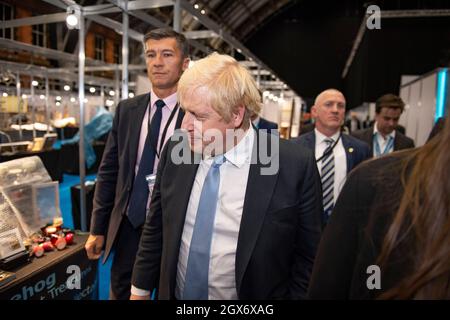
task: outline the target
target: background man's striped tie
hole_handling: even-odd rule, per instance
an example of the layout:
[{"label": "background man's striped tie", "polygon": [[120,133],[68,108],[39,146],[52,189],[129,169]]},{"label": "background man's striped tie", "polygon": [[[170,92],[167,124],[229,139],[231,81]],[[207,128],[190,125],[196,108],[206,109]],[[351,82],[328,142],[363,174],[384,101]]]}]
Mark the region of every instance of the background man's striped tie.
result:
[{"label": "background man's striped tie", "polygon": [[321,176],[322,187],[323,197],[324,219],[325,223],[327,222],[332,210],[334,206],[334,154],[332,148],[334,140],[328,137],[325,141],[327,143],[327,147],[324,153],[324,158],[322,159]]}]

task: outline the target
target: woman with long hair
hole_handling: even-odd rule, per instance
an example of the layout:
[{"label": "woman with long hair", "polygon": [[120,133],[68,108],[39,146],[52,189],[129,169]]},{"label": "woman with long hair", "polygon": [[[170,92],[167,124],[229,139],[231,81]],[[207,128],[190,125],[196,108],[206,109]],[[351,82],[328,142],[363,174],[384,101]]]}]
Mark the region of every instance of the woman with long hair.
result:
[{"label": "woman with long hair", "polygon": [[444,129],[430,141],[420,148],[399,152],[374,160],[363,163],[351,173],[336,204],[335,209],[324,232],[315,263],[309,289],[309,298],[314,299],[450,299],[450,121],[446,121]]}]

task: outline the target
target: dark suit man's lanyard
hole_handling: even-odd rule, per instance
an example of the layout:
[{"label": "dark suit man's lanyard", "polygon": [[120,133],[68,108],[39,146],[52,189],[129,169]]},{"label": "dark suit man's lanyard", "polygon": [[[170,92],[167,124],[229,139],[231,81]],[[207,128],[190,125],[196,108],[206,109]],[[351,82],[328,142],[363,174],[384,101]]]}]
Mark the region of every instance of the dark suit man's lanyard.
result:
[{"label": "dark suit man's lanyard", "polygon": [[331,148],[327,148],[324,152],[321,157],[316,160],[316,163],[319,163],[321,161],[332,152],[339,141],[341,138],[342,134],[341,132],[338,138],[334,143]]},{"label": "dark suit man's lanyard", "polygon": [[[163,147],[164,143],[168,128],[170,125],[176,113],[179,108],[177,103],[173,109],[165,126],[161,137],[160,142],[159,150],[154,150],[158,158],[160,157],[161,151]],[[150,128],[151,119],[150,118],[150,114],[149,112],[148,124],[148,128]]]}]

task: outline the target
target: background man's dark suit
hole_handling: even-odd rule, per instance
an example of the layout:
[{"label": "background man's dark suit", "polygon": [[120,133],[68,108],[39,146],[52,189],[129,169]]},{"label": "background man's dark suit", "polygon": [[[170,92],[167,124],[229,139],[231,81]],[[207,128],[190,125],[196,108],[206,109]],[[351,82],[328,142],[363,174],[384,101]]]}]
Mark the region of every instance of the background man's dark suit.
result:
[{"label": "background man's dark suit", "polygon": [[[348,173],[361,162],[371,157],[369,146],[366,143],[346,134],[342,134],[341,137],[344,148],[346,153],[347,163],[347,173]],[[315,153],[315,144],[316,142],[315,131],[311,131],[299,137],[292,140],[294,142],[306,147]]]},{"label": "background man's dark suit", "polygon": [[[320,237],[320,217],[322,210],[320,187],[320,181],[312,152],[304,148],[298,148],[288,141],[280,140],[279,159],[279,172],[274,175],[260,175],[261,163],[251,164],[237,244],[235,273],[237,294],[240,299],[304,298],[308,283],[318,241]],[[145,223],[133,273],[132,284],[138,288],[150,290],[155,287],[159,287],[159,299],[174,299],[178,256],[188,202],[198,166],[194,164],[175,165],[169,156],[176,143],[170,142],[165,148],[158,170],[158,175],[150,208],[150,216]],[[253,152],[254,157],[259,139],[268,139],[268,134],[263,131],[257,131]],[[275,153],[271,158],[279,156]]]},{"label": "background man's dark suit", "polygon": [[[411,148],[415,148],[414,142],[412,139],[404,135],[400,131],[396,131],[395,135],[394,144],[394,151]],[[370,149],[370,155],[373,156],[373,137],[374,127],[372,127],[352,133],[352,136],[361,140],[365,142],[369,145]]]},{"label": "background man's dark suit", "polygon": [[[114,242],[123,218],[125,216],[131,189],[133,185],[135,173],[135,166],[137,155],[141,126],[146,110],[149,104],[150,94],[144,94],[120,102],[116,110],[113,126],[106,145],[102,161],[98,171],[93,210],[91,222],[91,234],[106,236],[104,257],[102,261],[106,261],[114,245]],[[184,113],[180,109],[176,124],[176,128],[180,127]]]},{"label": "background man's dark suit", "polygon": [[278,124],[274,122],[272,122],[263,118],[259,118],[259,123],[258,121],[257,128],[260,129],[268,129],[266,130],[274,129],[278,129]]},{"label": "background man's dark suit", "polygon": [[[310,299],[374,299],[380,294],[397,285],[414,263],[408,255],[394,255],[389,258],[386,266],[381,267],[381,288],[370,290],[367,285],[368,278],[373,274],[367,271],[369,266],[378,264],[377,259],[381,251],[383,240],[387,230],[397,210],[403,194],[403,185],[401,179],[402,165],[404,160],[410,156],[412,151],[408,151],[395,155],[389,155],[381,159],[377,159],[363,163],[350,174],[338,200],[322,237],[314,268],[308,295]],[[399,252],[411,250],[410,245],[402,243]]]}]

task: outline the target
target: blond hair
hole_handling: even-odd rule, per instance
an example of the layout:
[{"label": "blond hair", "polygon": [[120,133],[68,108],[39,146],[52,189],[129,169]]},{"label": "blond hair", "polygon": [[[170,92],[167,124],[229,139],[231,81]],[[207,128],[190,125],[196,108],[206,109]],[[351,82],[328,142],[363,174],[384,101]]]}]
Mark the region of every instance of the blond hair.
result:
[{"label": "blond hair", "polygon": [[261,97],[257,88],[255,81],[247,69],[230,56],[226,55],[222,55],[215,52],[208,56],[195,62],[193,66],[186,70],[181,77],[178,84],[178,95],[180,104],[182,107],[184,98],[195,90],[201,87],[207,88],[208,93],[208,102],[213,109],[227,122],[231,121],[233,114],[237,113],[238,107],[244,105],[245,111],[242,127],[246,129],[249,125],[251,117],[255,114],[259,114],[261,107]]}]

